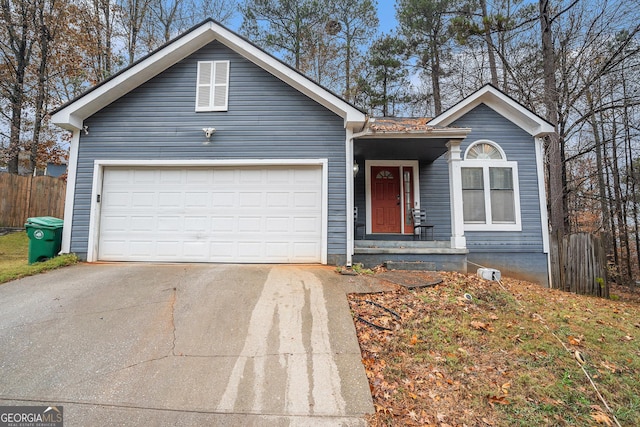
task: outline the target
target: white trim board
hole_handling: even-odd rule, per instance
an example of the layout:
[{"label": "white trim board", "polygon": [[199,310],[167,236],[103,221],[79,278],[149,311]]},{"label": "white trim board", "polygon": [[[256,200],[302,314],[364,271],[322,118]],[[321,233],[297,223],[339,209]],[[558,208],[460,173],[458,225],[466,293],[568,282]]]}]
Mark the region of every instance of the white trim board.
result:
[{"label": "white trim board", "polygon": [[73,132],[69,150],[67,184],[65,199],[64,219],[62,237],[61,253],[70,253],[71,239],[71,235],[73,219],[74,204],[77,169],[78,154],[79,150],[80,131],[78,130]]}]

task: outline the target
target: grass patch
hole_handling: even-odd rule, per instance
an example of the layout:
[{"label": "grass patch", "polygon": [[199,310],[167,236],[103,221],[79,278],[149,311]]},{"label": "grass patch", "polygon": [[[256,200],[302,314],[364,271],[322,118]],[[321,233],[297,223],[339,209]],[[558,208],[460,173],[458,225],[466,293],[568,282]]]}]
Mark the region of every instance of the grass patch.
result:
[{"label": "grass patch", "polygon": [[28,252],[29,240],[25,232],[15,232],[0,237],[0,284],[23,277],[37,274],[46,271],[77,263],[78,260],[75,254],[64,254],[48,260],[30,265],[28,263]]},{"label": "grass patch", "polygon": [[[616,301],[570,294],[515,280],[504,279],[502,285],[455,273],[440,273],[445,280],[438,286],[411,291],[399,287],[393,292],[349,296],[354,314],[376,323],[381,313],[356,303],[360,299],[371,300],[400,314],[401,318],[391,330],[375,330],[362,321],[355,323],[377,413],[368,420],[372,426],[391,425],[557,425],[590,426],[612,420],[572,354],[577,350],[587,359],[585,367],[622,425],[640,425],[640,391],[637,382],[640,377],[640,302],[623,298]],[[471,303],[464,297],[465,292],[473,296]]]}]

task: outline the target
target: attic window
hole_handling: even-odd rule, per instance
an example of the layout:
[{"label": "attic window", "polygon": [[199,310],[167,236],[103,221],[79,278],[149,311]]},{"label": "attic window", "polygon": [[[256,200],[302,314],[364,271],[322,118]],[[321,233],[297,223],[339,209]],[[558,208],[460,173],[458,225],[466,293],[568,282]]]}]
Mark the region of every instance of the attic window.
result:
[{"label": "attic window", "polygon": [[196,112],[209,111],[228,111],[229,68],[229,61],[199,61],[197,67]]}]

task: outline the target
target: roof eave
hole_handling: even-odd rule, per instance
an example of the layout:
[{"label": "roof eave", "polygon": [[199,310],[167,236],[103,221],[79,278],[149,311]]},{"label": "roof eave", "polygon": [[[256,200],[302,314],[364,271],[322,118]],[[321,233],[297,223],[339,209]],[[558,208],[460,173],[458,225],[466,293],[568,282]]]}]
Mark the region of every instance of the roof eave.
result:
[{"label": "roof eave", "polygon": [[422,131],[373,131],[369,130],[356,136],[359,139],[444,139],[464,139],[471,132],[472,128],[434,128]]},{"label": "roof eave", "polygon": [[551,124],[528,109],[521,104],[491,85],[485,85],[480,89],[442,113],[428,123],[434,125],[448,126],[480,104],[484,103],[520,127],[532,136],[537,137],[548,135],[554,132],[554,128]]}]

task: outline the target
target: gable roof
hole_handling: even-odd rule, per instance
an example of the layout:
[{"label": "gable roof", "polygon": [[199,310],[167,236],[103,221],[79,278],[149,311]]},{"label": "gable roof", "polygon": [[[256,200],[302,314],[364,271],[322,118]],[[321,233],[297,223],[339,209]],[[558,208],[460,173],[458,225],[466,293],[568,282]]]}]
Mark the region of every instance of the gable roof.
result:
[{"label": "gable roof", "polygon": [[78,130],[82,128],[84,120],[176,63],[213,41],[218,41],[281,80],[343,118],[346,127],[364,126],[367,114],[329,90],[321,86],[244,38],[209,18],[181,35],[142,58],[76,98],[60,107],[52,113],[51,122],[69,130]]},{"label": "gable roof", "polygon": [[488,106],[511,121],[531,135],[537,137],[547,135],[554,132],[554,127],[547,121],[526,108],[521,104],[498,89],[491,85],[487,84],[469,96],[465,98],[433,119],[428,124],[431,126],[446,127],[482,103]]}]

